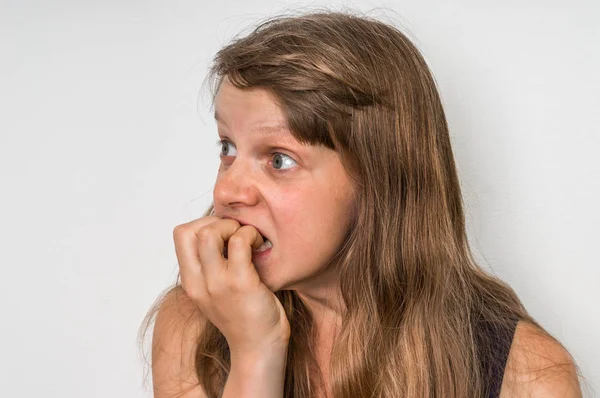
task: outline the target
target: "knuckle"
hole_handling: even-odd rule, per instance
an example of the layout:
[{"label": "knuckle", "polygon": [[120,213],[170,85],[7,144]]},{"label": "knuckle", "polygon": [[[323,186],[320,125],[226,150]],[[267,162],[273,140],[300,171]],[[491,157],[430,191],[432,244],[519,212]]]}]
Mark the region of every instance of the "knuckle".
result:
[{"label": "knuckle", "polygon": [[238,230],[238,232],[242,233],[246,233],[250,232],[254,230],[254,227],[250,225],[242,225]]},{"label": "knuckle", "polygon": [[243,245],[245,240],[244,237],[239,234],[235,234],[231,236],[229,240],[229,245],[233,246],[234,247],[238,247]]},{"label": "knuckle", "polygon": [[204,244],[210,243],[214,242],[215,238],[213,228],[207,226],[200,229],[197,234],[198,238],[199,241]]},{"label": "knuckle", "polygon": [[226,218],[221,221],[232,224],[239,229],[241,226],[241,225],[237,220],[229,218]]}]

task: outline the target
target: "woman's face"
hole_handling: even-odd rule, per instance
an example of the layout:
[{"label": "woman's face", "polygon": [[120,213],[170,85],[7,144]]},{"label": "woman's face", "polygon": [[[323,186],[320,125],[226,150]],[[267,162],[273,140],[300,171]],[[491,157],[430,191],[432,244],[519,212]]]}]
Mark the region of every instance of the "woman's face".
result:
[{"label": "woman's face", "polygon": [[235,219],[243,225],[252,225],[273,243],[273,248],[261,255],[253,254],[253,262],[262,280],[272,291],[285,290],[309,290],[324,284],[325,276],[318,274],[341,245],[352,219],[353,191],[348,177],[335,151],[322,146],[309,146],[300,144],[286,128],[285,117],[274,99],[266,90],[258,88],[243,90],[236,88],[225,79],[216,95],[215,106],[219,137],[222,141],[220,157],[221,161],[213,193],[215,216]]}]

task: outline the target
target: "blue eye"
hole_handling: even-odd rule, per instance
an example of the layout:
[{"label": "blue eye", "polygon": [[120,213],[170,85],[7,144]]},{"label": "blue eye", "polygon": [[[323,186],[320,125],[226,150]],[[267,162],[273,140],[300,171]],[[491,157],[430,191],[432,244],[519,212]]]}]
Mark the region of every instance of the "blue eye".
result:
[{"label": "blue eye", "polygon": [[293,167],[296,162],[293,159],[286,155],[281,153],[275,153],[273,159],[272,163],[275,169],[278,170],[287,170],[287,168],[278,168],[280,167],[288,165],[292,167]]},{"label": "blue eye", "polygon": [[[268,163],[273,165],[274,170],[279,171],[285,171],[291,168],[297,164],[290,156],[279,152],[273,152],[271,155],[273,156],[273,160]],[[227,154],[230,147],[236,148],[229,140],[223,139],[217,140],[216,146],[221,146],[221,151],[220,156],[225,157],[231,156],[235,156],[237,153],[231,154]]]},{"label": "blue eye", "polygon": [[218,140],[217,142],[217,146],[221,146],[221,156],[235,156],[233,155],[228,155],[227,152],[227,148],[232,145],[231,144],[229,141],[225,140]]}]

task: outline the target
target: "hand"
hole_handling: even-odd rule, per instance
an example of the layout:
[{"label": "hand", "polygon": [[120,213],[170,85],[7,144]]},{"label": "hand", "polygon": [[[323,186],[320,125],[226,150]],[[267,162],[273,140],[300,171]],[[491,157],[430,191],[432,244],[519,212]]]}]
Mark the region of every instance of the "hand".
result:
[{"label": "hand", "polygon": [[[256,352],[289,343],[290,326],[281,303],[261,280],[252,262],[252,251],[257,249],[263,242],[262,235],[253,227],[248,225],[242,226],[236,220],[207,216],[175,227],[173,233],[177,258],[179,263],[182,287],[190,298],[196,303],[205,317],[220,330],[227,340],[231,352]],[[227,241],[228,258],[224,258],[223,253]]]}]

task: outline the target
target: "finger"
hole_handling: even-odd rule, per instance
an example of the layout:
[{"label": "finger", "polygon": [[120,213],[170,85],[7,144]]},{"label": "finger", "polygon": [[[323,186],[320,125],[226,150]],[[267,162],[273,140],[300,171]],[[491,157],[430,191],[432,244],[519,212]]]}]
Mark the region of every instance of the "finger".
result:
[{"label": "finger", "polygon": [[260,233],[253,226],[247,225],[240,228],[229,238],[228,247],[228,262],[227,266],[229,271],[236,273],[244,274],[248,272],[256,272],[252,260],[252,253],[262,245],[264,241]]},{"label": "finger", "polygon": [[223,250],[225,246],[225,241],[229,240],[232,235],[240,228],[240,224],[236,220],[230,219],[221,219],[203,228],[198,233],[198,238],[197,251],[200,261],[203,275],[207,282],[226,269],[227,264],[223,254]]},{"label": "finger", "polygon": [[220,219],[216,217],[204,217],[187,223],[176,226],[173,231],[173,235],[176,254],[178,261],[182,286],[186,287],[186,293],[192,293],[196,292],[200,289],[204,289],[202,277],[201,265],[197,250],[198,241],[197,236],[197,231],[208,225]]},{"label": "finger", "polygon": [[192,230],[198,230],[204,226],[207,225],[211,224],[217,221],[221,220],[222,219],[216,216],[205,216],[207,217],[203,217],[196,219],[195,219],[186,223],[182,224],[182,226],[188,227]]}]

